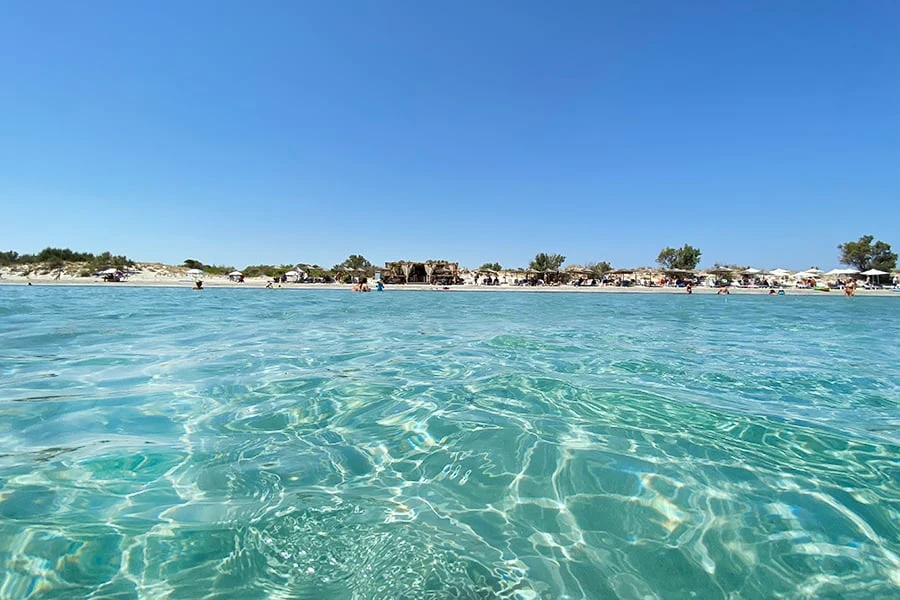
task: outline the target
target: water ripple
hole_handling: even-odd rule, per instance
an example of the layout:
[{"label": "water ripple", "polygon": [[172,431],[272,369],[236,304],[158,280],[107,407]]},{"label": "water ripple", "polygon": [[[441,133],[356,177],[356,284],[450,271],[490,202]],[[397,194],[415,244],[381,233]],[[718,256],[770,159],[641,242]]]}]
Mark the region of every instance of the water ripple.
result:
[{"label": "water ripple", "polygon": [[884,598],[900,594],[900,384],[897,310],[888,298],[696,297],[683,296],[286,292],[228,290],[0,288],[0,598],[513,598]]}]

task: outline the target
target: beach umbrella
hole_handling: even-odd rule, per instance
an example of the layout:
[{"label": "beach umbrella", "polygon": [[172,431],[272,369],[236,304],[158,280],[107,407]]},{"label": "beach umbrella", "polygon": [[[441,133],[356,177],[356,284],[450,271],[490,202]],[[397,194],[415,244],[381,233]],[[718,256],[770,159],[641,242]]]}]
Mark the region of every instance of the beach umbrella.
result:
[{"label": "beach umbrella", "polygon": [[824,271],[816,267],[812,267],[808,269],[804,272],[809,273],[815,275],[822,274]]},{"label": "beach umbrella", "polygon": [[118,272],[118,269],[114,268],[109,268],[99,272],[99,274],[103,275],[114,274]]},{"label": "beach umbrella", "polygon": [[879,279],[883,275],[888,275],[887,272],[872,268],[859,274],[869,277],[867,278],[872,278]]},{"label": "beach umbrella", "polygon": [[846,272],[842,269],[832,269],[832,270],[825,273],[826,276],[831,276],[842,275]]},{"label": "beach umbrella", "polygon": [[230,276],[240,276],[244,274],[240,271],[233,271],[227,274]]},{"label": "beach umbrella", "polygon": [[186,274],[193,275],[200,275],[204,273],[202,270],[194,268],[187,270]]},{"label": "beach umbrella", "polygon": [[741,273],[747,275],[754,275],[762,273],[762,270],[750,267],[742,271]]},{"label": "beach umbrella", "polygon": [[732,268],[726,267],[715,267],[706,270],[706,272],[713,275],[717,279],[722,279],[724,280],[726,276],[731,277],[737,270]]},{"label": "beach umbrella", "polygon": [[791,274],[791,272],[787,270],[781,268],[777,268],[770,271],[768,273],[777,277],[784,277]]}]

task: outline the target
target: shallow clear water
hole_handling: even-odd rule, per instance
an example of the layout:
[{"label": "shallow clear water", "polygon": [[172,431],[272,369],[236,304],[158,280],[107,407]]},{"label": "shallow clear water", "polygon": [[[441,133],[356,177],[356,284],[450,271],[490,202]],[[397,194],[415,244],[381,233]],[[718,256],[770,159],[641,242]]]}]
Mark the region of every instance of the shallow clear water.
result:
[{"label": "shallow clear water", "polygon": [[883,598],[900,594],[900,300],[878,298],[420,292],[354,294],[344,291],[40,288],[0,287],[0,598],[708,598]]}]

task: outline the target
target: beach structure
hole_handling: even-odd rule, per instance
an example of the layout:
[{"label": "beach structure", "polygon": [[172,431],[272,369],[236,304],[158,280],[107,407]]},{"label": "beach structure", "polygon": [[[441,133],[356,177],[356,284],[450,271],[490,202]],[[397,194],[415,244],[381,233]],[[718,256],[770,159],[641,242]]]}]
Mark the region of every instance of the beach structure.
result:
[{"label": "beach structure", "polygon": [[881,276],[888,275],[888,272],[873,268],[862,272],[859,274],[867,277],[867,285],[872,286],[879,286],[880,284]]},{"label": "beach structure", "polygon": [[126,274],[119,269],[115,268],[108,268],[97,273],[96,275],[102,277],[103,280],[109,282],[119,282],[124,280],[127,276]]},{"label": "beach structure", "polygon": [[477,281],[487,284],[495,284],[499,285],[500,281],[498,271],[491,269],[482,268],[477,270],[472,274],[474,275],[473,284]]},{"label": "beach structure", "polygon": [[303,279],[304,275],[303,271],[295,270],[290,270],[283,275],[288,279],[286,280],[293,283],[297,283]]},{"label": "beach structure", "polygon": [[635,273],[635,269],[621,268],[619,269],[615,269],[606,273],[607,279],[607,285],[613,285],[619,287],[625,287],[633,285],[634,281],[632,277]]},{"label": "beach structure", "polygon": [[569,281],[570,275],[564,271],[556,270],[545,270],[541,271],[535,270],[528,270],[526,273],[527,281],[532,285],[561,285]]},{"label": "beach structure", "polygon": [[730,283],[734,279],[735,267],[717,266],[710,269],[706,269],[705,273],[712,277],[707,277],[706,284],[712,287],[717,287],[721,285]]},{"label": "beach structure", "polygon": [[565,273],[571,284],[578,286],[589,285],[593,281],[595,285],[600,278],[595,276],[594,272],[580,265],[571,265],[565,268]]},{"label": "beach structure", "polygon": [[408,283],[449,285],[461,283],[458,263],[443,261],[414,262],[410,261],[394,261],[385,263],[385,267],[380,270],[382,281],[389,284],[404,284]]}]

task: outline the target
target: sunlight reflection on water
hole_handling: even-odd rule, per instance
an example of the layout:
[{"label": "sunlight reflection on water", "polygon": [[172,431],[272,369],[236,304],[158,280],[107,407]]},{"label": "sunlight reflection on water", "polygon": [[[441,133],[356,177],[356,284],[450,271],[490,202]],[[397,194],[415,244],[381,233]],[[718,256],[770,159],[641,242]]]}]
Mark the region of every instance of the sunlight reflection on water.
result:
[{"label": "sunlight reflection on water", "polygon": [[0,597],[403,598],[889,597],[900,592],[898,405],[900,321],[894,298],[794,298],[582,294],[350,293],[323,291],[206,290],[202,295],[173,289],[0,288],[0,416]]}]

